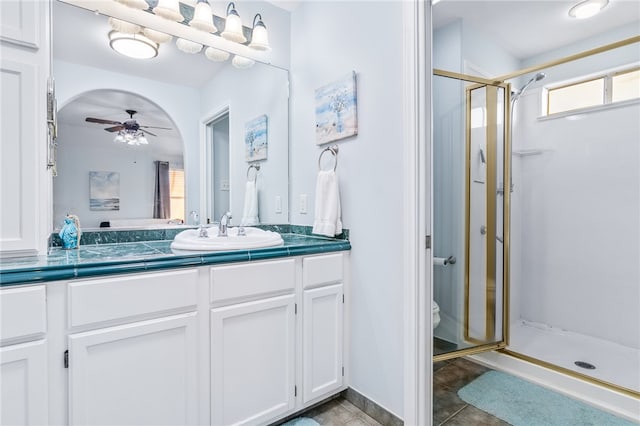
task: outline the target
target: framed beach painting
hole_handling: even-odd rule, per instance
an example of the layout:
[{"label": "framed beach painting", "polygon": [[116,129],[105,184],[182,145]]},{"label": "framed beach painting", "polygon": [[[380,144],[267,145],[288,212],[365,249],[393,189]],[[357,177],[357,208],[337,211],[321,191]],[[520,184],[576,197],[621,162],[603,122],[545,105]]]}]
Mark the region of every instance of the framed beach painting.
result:
[{"label": "framed beach painting", "polygon": [[245,137],[246,159],[247,162],[253,162],[267,159],[268,137],[268,120],[267,115],[262,115],[247,122],[245,126]]},{"label": "framed beach painting", "polygon": [[321,145],[358,134],[357,115],[356,74],[353,70],[351,73],[336,81],[316,89],[315,94],[316,136],[316,144]]},{"label": "framed beach painting", "polygon": [[118,172],[98,171],[89,171],[90,191],[90,210],[97,211],[119,211],[119,202],[120,176]]}]

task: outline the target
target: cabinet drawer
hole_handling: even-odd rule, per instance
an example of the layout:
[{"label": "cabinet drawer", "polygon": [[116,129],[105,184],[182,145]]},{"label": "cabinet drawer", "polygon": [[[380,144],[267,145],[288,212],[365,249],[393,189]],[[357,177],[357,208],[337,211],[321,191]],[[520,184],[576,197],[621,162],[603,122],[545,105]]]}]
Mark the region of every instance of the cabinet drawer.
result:
[{"label": "cabinet drawer", "polygon": [[198,271],[193,269],[180,271],[112,277],[94,280],[72,282],[69,286],[68,292],[69,306],[69,323],[71,327],[98,323],[113,320],[158,313],[177,309],[196,308],[197,302],[197,291]]},{"label": "cabinet drawer", "polygon": [[286,260],[227,266],[211,268],[211,303],[218,303],[222,301],[290,291],[295,288],[295,259],[286,259]]},{"label": "cabinet drawer", "polygon": [[46,333],[46,294],[44,285],[33,286],[8,289],[0,291],[0,339],[4,342],[15,339],[30,336],[36,336]]},{"label": "cabinet drawer", "polygon": [[303,287],[307,288],[339,282],[343,281],[343,258],[342,254],[335,254],[331,255],[303,258]]}]

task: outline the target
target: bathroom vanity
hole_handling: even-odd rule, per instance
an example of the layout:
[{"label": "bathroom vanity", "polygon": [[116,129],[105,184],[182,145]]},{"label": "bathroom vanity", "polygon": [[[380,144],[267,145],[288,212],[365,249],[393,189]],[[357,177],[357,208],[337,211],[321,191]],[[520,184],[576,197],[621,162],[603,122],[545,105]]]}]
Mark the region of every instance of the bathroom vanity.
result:
[{"label": "bathroom vanity", "polygon": [[2,263],[0,296],[2,328],[2,424],[142,424],[268,424],[318,402],[346,388],[348,383],[348,343],[349,241],[288,234],[283,246],[264,249],[172,255],[168,241],[81,246],[81,250],[55,250],[52,256],[9,260]]}]

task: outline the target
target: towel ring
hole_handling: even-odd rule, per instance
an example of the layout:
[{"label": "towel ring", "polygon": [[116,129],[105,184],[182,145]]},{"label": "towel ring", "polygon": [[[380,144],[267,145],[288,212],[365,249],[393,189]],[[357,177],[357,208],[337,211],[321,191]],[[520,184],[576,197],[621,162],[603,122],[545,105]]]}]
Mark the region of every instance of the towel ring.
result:
[{"label": "towel ring", "polygon": [[318,169],[322,171],[321,164],[321,159],[325,152],[329,152],[333,155],[334,159],[334,162],[333,171],[335,171],[337,167],[338,157],[337,158],[338,150],[339,150],[338,145],[333,145],[322,150],[319,157],[318,162]]},{"label": "towel ring", "polygon": [[255,173],[254,177],[253,182],[256,182],[257,180],[258,171],[260,170],[260,165],[258,164],[250,164],[247,170],[247,179],[249,182],[249,177],[251,169],[255,169]]}]

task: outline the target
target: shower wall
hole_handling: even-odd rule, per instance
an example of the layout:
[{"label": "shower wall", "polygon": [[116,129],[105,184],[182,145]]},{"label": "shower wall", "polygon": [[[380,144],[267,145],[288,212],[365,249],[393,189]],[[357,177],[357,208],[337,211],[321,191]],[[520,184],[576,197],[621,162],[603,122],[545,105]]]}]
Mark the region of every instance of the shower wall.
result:
[{"label": "shower wall", "polygon": [[612,341],[629,347],[640,348],[640,123],[640,102],[574,116],[540,120],[541,94],[539,89],[531,91],[518,101],[514,131],[514,180],[512,238],[512,320],[522,319]]}]

